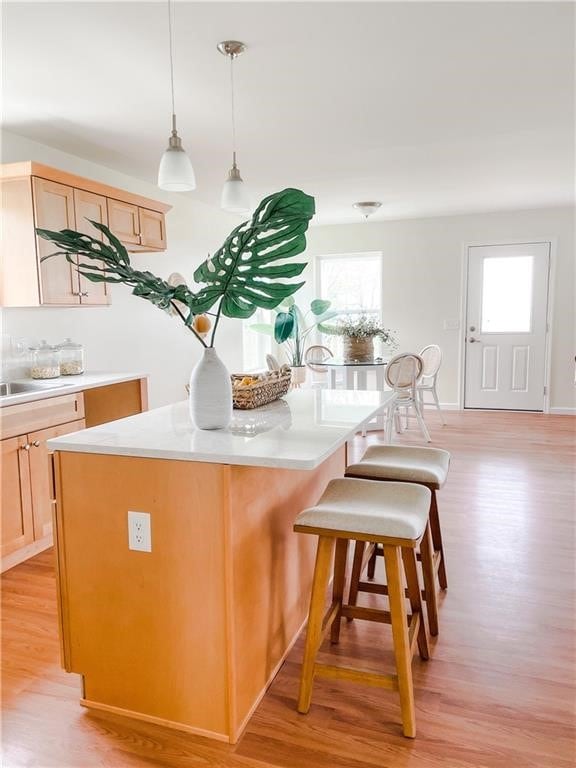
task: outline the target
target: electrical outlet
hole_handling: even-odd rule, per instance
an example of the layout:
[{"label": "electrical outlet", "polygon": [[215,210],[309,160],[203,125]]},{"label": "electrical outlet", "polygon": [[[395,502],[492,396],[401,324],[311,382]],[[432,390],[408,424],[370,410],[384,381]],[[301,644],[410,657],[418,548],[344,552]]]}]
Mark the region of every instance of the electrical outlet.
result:
[{"label": "electrical outlet", "polygon": [[130,550],[148,552],[152,552],[151,537],[151,519],[149,513],[132,511],[128,511],[128,545]]}]

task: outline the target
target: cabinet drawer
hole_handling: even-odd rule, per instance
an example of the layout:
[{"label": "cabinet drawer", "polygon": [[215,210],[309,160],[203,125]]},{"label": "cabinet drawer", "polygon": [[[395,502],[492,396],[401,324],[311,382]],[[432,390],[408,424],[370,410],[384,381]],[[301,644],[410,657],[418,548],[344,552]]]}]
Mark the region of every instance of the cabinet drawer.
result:
[{"label": "cabinet drawer", "polygon": [[1,409],[0,416],[1,421],[0,438],[7,438],[19,435],[81,419],[84,417],[84,404],[83,393],[74,393],[76,394],[63,395],[25,403],[9,406]]}]

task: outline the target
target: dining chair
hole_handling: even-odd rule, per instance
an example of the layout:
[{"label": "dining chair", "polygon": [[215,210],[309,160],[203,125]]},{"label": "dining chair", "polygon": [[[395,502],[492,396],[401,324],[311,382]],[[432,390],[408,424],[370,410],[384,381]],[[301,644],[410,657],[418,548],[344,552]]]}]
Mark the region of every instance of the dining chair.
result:
[{"label": "dining chair", "polygon": [[312,387],[320,388],[328,386],[327,381],[325,381],[328,368],[324,363],[329,359],[333,357],[333,354],[329,348],[321,345],[311,345],[306,351],[304,357],[304,364],[315,374],[321,374],[321,380],[312,381]]},{"label": "dining chair", "polygon": [[427,391],[431,393],[435,406],[439,413],[442,425],[446,424],[439,402],[436,385],[438,374],[442,361],[442,351],[440,347],[434,343],[423,348],[419,354],[423,361],[423,366],[422,377],[417,386],[418,399],[421,412],[424,412],[424,395]]},{"label": "dining chair", "polygon": [[415,416],[421,431],[426,441],[431,443],[431,438],[424,421],[421,410],[417,392],[417,385],[422,375],[424,363],[420,355],[413,353],[403,353],[394,357],[386,366],[385,375],[386,382],[394,391],[394,396],[388,407],[385,428],[385,436],[388,443],[392,442],[392,426],[395,421],[397,430],[401,432],[400,417],[401,409],[404,409],[407,417],[411,408],[414,410]]},{"label": "dining chair", "polygon": [[275,371],[280,370],[280,364],[278,360],[275,356],[271,354],[266,354],[266,360],[267,366],[269,371]]}]

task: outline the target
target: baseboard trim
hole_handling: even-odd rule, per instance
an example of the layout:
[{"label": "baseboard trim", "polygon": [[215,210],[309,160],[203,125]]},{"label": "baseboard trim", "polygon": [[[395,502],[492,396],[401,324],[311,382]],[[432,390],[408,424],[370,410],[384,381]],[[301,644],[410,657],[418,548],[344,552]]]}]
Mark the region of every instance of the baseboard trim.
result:
[{"label": "baseboard trim", "polygon": [[576,408],[572,407],[551,407],[549,410],[550,415],[572,415],[572,416],[576,415]]},{"label": "baseboard trim", "polygon": [[154,716],[148,715],[119,707],[96,702],[81,697],[80,704],[84,707],[130,718],[158,725],[172,729],[224,742],[230,742],[229,737],[225,734],[195,727]]},{"label": "baseboard trim", "polygon": [[53,546],[53,534],[49,535],[31,543],[1,558],[0,574],[31,558],[43,551]]}]

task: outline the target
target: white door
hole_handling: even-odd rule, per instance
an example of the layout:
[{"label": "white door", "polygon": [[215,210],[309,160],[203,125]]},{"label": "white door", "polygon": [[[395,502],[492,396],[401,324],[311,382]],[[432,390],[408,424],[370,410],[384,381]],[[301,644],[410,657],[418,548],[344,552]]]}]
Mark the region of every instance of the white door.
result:
[{"label": "white door", "polygon": [[473,408],[543,411],[546,357],[547,312],[550,242],[509,245],[477,246],[468,248],[467,322],[465,351],[465,408]]}]

